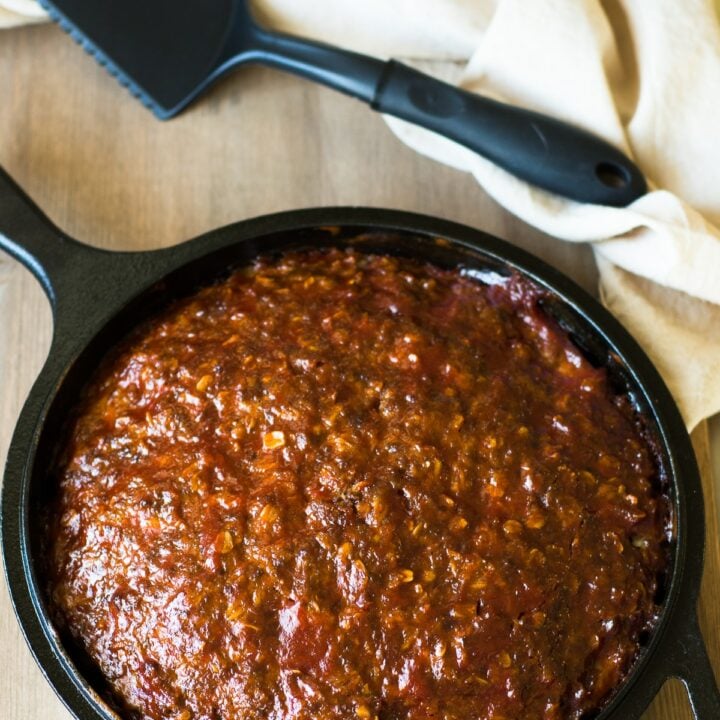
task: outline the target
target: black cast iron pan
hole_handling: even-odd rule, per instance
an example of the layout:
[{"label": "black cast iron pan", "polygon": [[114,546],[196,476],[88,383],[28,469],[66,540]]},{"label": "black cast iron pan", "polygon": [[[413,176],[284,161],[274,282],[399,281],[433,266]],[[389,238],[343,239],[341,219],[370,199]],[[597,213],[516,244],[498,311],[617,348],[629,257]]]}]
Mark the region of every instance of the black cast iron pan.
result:
[{"label": "black cast iron pan", "polygon": [[51,224],[12,180],[0,169],[0,246],[29,268],[42,285],[52,305],[55,325],[50,355],[25,404],[12,439],[5,472],[1,510],[3,552],[8,583],[20,625],[40,667],[67,707],[81,720],[106,720],[117,717],[101,697],[102,687],[81,656],[61,639],[50,622],[38,574],[39,546],[39,513],[51,491],[48,470],[70,408],[104,353],[141,320],[173,298],[193,291],[260,254],[310,246],[353,245],[363,250],[420,257],[445,267],[462,265],[483,282],[517,270],[550,291],[545,307],[571,334],[580,348],[594,363],[605,365],[617,390],[630,394],[658,447],[660,471],[674,506],[675,533],[671,543],[671,569],[665,587],[661,618],[657,629],[646,641],[633,671],[597,719],[637,720],[668,677],[678,677],[687,685],[696,720],[720,719],[720,695],[699,629],[696,610],[703,563],[704,511],[700,479],[692,446],[676,406],[652,364],[624,329],[598,303],[567,278],[534,257],[492,236],[460,225],[423,216],[386,210],[335,208],[292,211],[237,223],[172,248],[149,252],[118,253],[95,249],[72,240]]}]

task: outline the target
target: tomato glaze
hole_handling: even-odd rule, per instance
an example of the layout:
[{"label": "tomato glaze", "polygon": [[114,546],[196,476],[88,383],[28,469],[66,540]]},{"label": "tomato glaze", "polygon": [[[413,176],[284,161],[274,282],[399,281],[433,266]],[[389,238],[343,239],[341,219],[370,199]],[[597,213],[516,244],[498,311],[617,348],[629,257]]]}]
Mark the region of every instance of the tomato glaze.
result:
[{"label": "tomato glaze", "polygon": [[631,403],[611,390],[605,370],[593,367],[538,305],[544,291],[516,274],[488,287],[460,273],[409,260],[334,249],[266,258],[170,306],[139,328],[105,361],[80,402],[58,470],[59,493],[47,520],[48,593],[56,620],[98,665],[126,716],[160,720],[261,719],[504,720],[576,718],[601,706],[627,673],[658,616],[656,589],[668,563],[669,503],[660,490],[654,454]]}]

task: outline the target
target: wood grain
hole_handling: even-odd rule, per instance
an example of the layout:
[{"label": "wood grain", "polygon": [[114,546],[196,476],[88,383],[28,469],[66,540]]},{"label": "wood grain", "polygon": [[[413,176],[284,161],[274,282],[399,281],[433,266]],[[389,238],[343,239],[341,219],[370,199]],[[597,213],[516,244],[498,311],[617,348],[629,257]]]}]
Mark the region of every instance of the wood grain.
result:
[{"label": "wood grain", "polygon": [[[484,194],[471,178],[419,156],[396,141],[381,119],[354,101],[306,83],[263,70],[247,69],[221,84],[186,114],[168,123],[159,123],[53,25],[0,33],[0,162],[61,228],[87,243],[118,249],[142,249],[169,245],[220,225],[271,211],[310,206],[343,204],[394,207],[446,217],[487,230],[536,253],[594,292],[596,276],[590,249],[550,239],[509,215]],[[4,459],[17,414],[49,347],[52,317],[42,293],[27,272],[3,255],[0,259],[0,458]],[[67,720],[69,716],[36,667],[22,639],[4,586],[0,594],[0,650],[4,672],[0,673],[0,718],[7,720]],[[710,538],[701,606],[701,621],[716,668],[720,668],[720,604],[720,557],[705,426],[693,435],[705,478]],[[682,720],[690,716],[683,688],[677,683],[666,686],[646,714],[646,720]]]}]

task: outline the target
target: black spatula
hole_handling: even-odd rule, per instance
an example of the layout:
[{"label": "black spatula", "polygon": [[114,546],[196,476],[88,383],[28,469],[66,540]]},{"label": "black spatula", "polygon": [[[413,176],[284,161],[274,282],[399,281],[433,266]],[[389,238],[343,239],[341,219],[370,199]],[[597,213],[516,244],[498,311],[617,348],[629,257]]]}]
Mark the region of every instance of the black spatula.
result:
[{"label": "black spatula", "polygon": [[639,169],[619,150],[592,134],[549,117],[460,90],[392,60],[388,62],[315,42],[266,31],[255,23],[244,0],[40,0],[51,16],[163,120],[178,114],[211,83],[240,63],[261,63],[311,79],[367,102],[373,109],[402,118],[443,135],[475,151],[515,175],[542,188],[579,201],[623,207],[646,192],[646,183]]}]

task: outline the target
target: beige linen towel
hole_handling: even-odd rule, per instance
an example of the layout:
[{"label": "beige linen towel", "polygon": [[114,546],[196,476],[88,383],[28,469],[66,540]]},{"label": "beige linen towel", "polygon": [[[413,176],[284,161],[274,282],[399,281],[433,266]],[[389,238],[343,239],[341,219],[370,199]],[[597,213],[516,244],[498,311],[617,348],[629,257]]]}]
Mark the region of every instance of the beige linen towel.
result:
[{"label": "beige linen towel", "polygon": [[0,28],[5,28],[39,21],[47,19],[44,12],[34,0],[0,0]]},{"label": "beige linen towel", "polygon": [[[390,117],[387,122],[398,137],[421,153],[472,174],[499,203],[530,224],[567,241],[592,242],[600,270],[602,299],[648,351],[674,393],[689,427],[720,410],[720,23],[712,0],[442,0],[256,0],[257,13],[271,26],[377,55],[400,57],[469,89],[565,119],[605,137],[633,157],[650,181],[651,192],[627,208],[619,209],[575,203],[531,187],[461,147],[431,133]],[[0,0],[0,5],[36,18],[39,13],[29,0]],[[4,13],[0,22],[18,22],[19,14]]]}]

